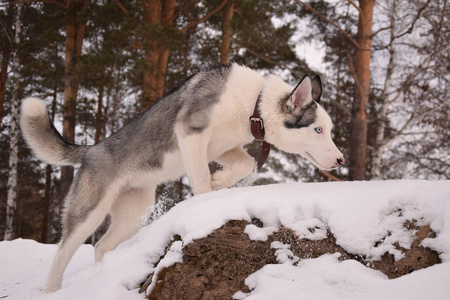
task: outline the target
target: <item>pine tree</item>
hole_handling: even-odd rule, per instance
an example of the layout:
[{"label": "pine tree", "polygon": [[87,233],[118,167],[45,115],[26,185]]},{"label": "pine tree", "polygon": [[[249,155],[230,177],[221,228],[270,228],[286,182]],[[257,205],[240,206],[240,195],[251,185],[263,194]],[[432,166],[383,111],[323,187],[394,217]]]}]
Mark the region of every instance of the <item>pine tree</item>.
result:
[{"label": "pine tree", "polygon": [[0,28],[2,33],[0,36],[1,47],[0,45],[1,50],[0,54],[1,56],[0,79],[0,123],[2,122],[4,114],[5,97],[6,89],[6,84],[8,76],[8,68],[11,56],[11,52],[14,41],[14,36],[11,30],[8,29],[13,26],[10,26],[12,23],[13,10],[13,6],[9,6],[4,10],[0,10],[0,18],[3,24]]},{"label": "pine tree", "polygon": [[353,102],[351,128],[351,135],[349,153],[349,177],[353,180],[364,180],[366,176],[367,148],[368,119],[367,114],[367,107],[369,102],[370,84],[370,68],[372,45],[371,47],[372,37],[373,11],[374,11],[375,0],[359,0],[358,13],[359,11],[358,31],[356,41],[355,68],[353,75],[355,82],[355,96]]},{"label": "pine tree", "polygon": [[[76,109],[76,105],[79,81],[80,59],[86,25],[86,20],[82,18],[82,13],[88,8],[89,0],[78,1],[76,0],[68,0],[66,4],[67,10],[65,52],[65,79],[64,106],[63,137],[70,143],[75,143]],[[73,178],[73,174],[74,170],[72,166],[66,166],[61,168],[61,186],[60,190],[62,195],[65,195],[68,191]]]}]

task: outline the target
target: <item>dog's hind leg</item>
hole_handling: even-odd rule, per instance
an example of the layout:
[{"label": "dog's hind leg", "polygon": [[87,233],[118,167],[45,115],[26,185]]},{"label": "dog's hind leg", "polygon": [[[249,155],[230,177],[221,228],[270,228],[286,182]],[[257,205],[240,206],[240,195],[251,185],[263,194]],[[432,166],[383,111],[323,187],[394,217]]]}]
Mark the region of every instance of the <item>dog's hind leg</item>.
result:
[{"label": "dog's hind leg", "polygon": [[226,152],[216,159],[219,164],[223,165],[224,169],[220,171],[218,171],[211,175],[211,183],[213,190],[217,190],[231,186],[235,184],[240,180],[251,174],[253,172],[255,165],[255,160],[241,147],[236,147]]},{"label": "dog's hind leg", "polygon": [[91,184],[86,184],[90,178],[89,174],[81,172],[81,174],[77,176],[66,198],[66,209],[63,221],[63,231],[62,238],[58,246],[57,250],[47,282],[44,292],[53,292],[60,289],[64,272],[67,266],[75,252],[79,247],[97,228],[102,222],[110,210],[113,201],[117,195],[119,188],[110,183],[108,188],[104,189],[103,185]]},{"label": "dog's hind leg", "polygon": [[154,202],[155,196],[155,190],[154,185],[150,187],[140,188],[131,188],[123,190],[119,195],[113,204],[111,210],[111,224],[108,230],[105,234],[95,246],[95,257],[96,261],[101,261],[106,253],[114,249],[122,242],[128,239],[132,236],[145,224],[148,214],[148,210]]}]

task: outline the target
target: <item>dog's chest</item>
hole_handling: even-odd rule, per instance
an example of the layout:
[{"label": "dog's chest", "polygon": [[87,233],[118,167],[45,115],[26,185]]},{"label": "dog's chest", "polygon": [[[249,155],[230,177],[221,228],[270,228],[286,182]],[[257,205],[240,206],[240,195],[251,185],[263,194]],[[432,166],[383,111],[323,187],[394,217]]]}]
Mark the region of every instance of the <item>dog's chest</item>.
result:
[{"label": "dog's chest", "polygon": [[214,159],[230,149],[249,143],[253,139],[251,135],[247,113],[243,111],[238,107],[234,106],[229,103],[219,103],[213,111],[211,115],[211,123],[210,127],[211,129],[210,140],[208,150],[208,155],[210,159]]}]

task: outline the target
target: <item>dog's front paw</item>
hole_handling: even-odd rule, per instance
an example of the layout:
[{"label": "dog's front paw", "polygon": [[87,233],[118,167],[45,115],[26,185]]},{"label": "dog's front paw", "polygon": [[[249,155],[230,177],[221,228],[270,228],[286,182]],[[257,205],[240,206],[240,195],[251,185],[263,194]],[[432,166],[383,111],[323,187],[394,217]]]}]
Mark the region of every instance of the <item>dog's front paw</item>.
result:
[{"label": "dog's front paw", "polygon": [[221,170],[223,171],[217,171],[211,175],[211,188],[214,190],[218,190],[229,187],[236,183],[233,179],[232,176],[231,172],[226,170]]}]

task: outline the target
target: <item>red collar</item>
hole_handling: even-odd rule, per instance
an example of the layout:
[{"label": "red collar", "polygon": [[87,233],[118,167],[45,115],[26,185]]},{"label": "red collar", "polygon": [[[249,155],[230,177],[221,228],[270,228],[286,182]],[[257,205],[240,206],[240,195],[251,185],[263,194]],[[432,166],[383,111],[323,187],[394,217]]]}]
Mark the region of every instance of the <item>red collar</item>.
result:
[{"label": "red collar", "polygon": [[253,114],[250,118],[250,124],[251,132],[256,141],[262,141],[262,146],[260,155],[258,161],[257,165],[257,169],[260,170],[269,156],[271,144],[267,143],[264,139],[265,139],[265,132],[264,123],[260,115],[258,107],[261,101],[261,93],[260,93],[257,100]]}]

